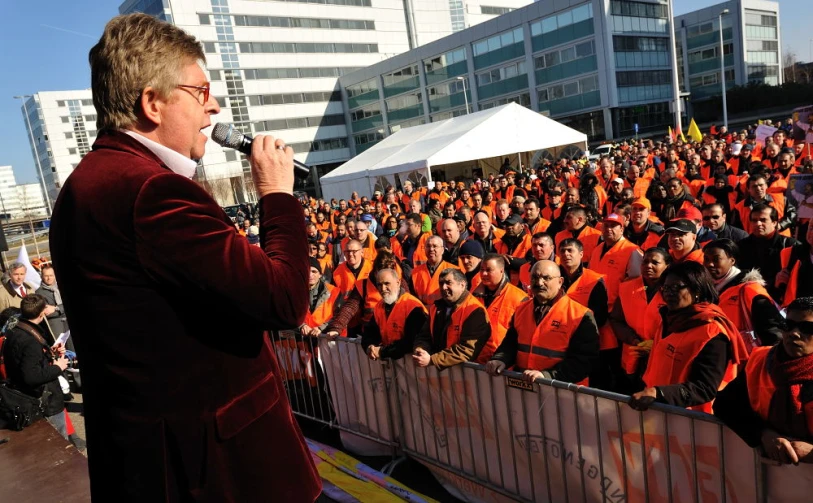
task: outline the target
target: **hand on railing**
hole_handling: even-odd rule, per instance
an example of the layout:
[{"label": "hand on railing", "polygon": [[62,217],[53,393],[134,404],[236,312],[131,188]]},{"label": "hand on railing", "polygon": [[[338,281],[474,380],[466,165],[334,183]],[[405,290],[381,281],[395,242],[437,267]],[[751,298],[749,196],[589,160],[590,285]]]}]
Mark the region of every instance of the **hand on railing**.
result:
[{"label": "hand on railing", "polygon": [[431,361],[431,357],[429,353],[422,348],[416,348],[413,354],[413,360],[416,365],[420,367],[427,367]]},{"label": "hand on railing", "polygon": [[367,354],[371,360],[375,361],[380,359],[380,346],[376,346],[370,345],[367,350]]},{"label": "hand on railing", "polygon": [[504,362],[497,360],[489,360],[485,366],[485,370],[489,375],[493,376],[497,376],[501,374],[505,370],[506,366]]},{"label": "hand on railing", "polygon": [[657,389],[654,387],[649,387],[632,395],[628,403],[633,409],[640,411],[645,411],[657,400]]},{"label": "hand on railing", "polygon": [[339,332],[337,331],[329,331],[324,334],[327,336],[329,340],[336,340],[339,336]]}]

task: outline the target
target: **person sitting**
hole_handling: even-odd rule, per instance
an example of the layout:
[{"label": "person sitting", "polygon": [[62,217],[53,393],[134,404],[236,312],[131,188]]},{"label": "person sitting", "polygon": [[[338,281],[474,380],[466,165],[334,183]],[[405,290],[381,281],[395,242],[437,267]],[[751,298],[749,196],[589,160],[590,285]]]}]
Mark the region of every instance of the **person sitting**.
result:
[{"label": "person sitting", "polygon": [[712,278],[704,266],[692,261],[672,265],[665,271],[661,291],[666,307],[661,309],[662,327],[656,334],[643,380],[646,387],[632,396],[628,404],[636,410],[646,410],[654,401],[710,413],[716,393],[736,376],[737,367],[747,356],[747,350],[736,328],[717,304],[718,297]]},{"label": "person sitting", "polygon": [[477,358],[477,362],[483,364],[489,360],[505,335],[512,316],[518,306],[529,298],[525,292],[510,283],[503,257],[497,254],[487,254],[482,261],[480,269],[481,284],[471,293],[482,302],[487,311],[491,327],[491,336]]},{"label": "person sitting", "polygon": [[781,340],[783,318],[764,286],[765,282],[757,269],[742,272],[736,265],[739,254],[739,248],[731,239],[720,239],[709,242],[704,248],[705,266],[710,273],[719,297],[718,304],[738,329],[749,351],[758,346],[772,346]]},{"label": "person sitting", "polygon": [[543,260],[536,263],[531,270],[531,281],[533,300],[521,304],[514,313],[506,335],[490,361],[486,365],[486,371],[493,376],[499,375],[508,367],[515,366],[516,370],[522,372],[525,380],[531,382],[539,378],[553,379],[585,385],[599,352],[599,339],[598,330],[592,312],[566,295],[563,286],[563,280],[556,262]]},{"label": "person sitting", "polygon": [[402,287],[402,283],[396,271],[392,269],[381,269],[376,275],[378,290],[382,300],[376,305],[373,317],[365,325],[362,332],[361,345],[365,352],[372,361],[386,358],[393,359],[399,359],[412,351],[414,335],[423,327],[427,318],[427,310],[419,300]]},{"label": "person sitting", "polygon": [[639,381],[646,367],[646,362],[661,322],[660,310],[665,304],[660,291],[660,283],[661,275],[671,263],[671,257],[665,249],[655,247],[647,249],[640,267],[641,273],[639,277],[628,279],[619,285],[619,294],[610,313],[609,321],[617,338],[622,345],[621,360],[621,367],[626,376],[625,382],[620,383],[622,389],[626,387],[624,391],[641,388]]},{"label": "person sitting", "polygon": [[458,364],[475,360],[491,334],[487,313],[481,302],[467,291],[468,283],[464,274],[456,268],[448,268],[441,272],[440,279],[441,298],[433,303],[429,308],[429,318],[416,336],[414,344],[413,360],[418,367],[434,365],[439,371]]},{"label": "person sitting", "polygon": [[10,387],[35,399],[42,398],[45,417],[63,437],[68,438],[68,434],[64,406],[63,392],[58,379],[67,368],[69,362],[65,355],[65,349],[61,344],[53,346],[47,343],[40,325],[47,315],[47,302],[41,295],[31,294],[21,300],[19,321],[9,332],[3,348],[6,370]]},{"label": "person sitting", "polygon": [[782,341],[775,346],[756,348],[751,354],[743,372],[723,390],[719,393],[713,407],[714,414],[746,442],[751,447],[761,447],[765,456],[784,464],[813,463],[813,395],[807,391],[813,386],[813,297],[803,297],[794,300],[788,305]]}]

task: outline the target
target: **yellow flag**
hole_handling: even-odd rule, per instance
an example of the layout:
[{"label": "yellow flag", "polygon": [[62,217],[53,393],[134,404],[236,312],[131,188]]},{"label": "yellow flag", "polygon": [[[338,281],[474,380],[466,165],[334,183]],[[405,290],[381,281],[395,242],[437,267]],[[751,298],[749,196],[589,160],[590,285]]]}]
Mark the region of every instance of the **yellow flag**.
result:
[{"label": "yellow flag", "polygon": [[688,136],[692,138],[696,142],[702,141],[703,136],[701,132],[694,119],[692,117],[688,130]]},{"label": "yellow flag", "polygon": [[668,135],[670,139],[675,140],[675,135],[674,137],[673,131],[671,127],[672,126],[668,126]]}]

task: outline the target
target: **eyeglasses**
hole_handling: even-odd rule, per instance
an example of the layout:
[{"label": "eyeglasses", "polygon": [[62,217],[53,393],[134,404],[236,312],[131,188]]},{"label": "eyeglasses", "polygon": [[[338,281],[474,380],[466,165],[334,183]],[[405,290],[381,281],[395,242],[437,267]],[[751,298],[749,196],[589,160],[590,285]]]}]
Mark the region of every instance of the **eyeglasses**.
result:
[{"label": "eyeglasses", "polygon": [[196,97],[200,105],[204,105],[208,102],[210,94],[210,85],[203,86],[185,85],[177,85],[176,87],[180,88],[189,89],[196,89],[201,92]]},{"label": "eyeglasses", "polygon": [[799,331],[800,335],[807,337],[813,337],[813,321],[796,321],[788,319],[784,319],[784,327],[786,331],[791,332],[795,330]]},{"label": "eyeglasses", "polygon": [[678,293],[684,289],[688,288],[688,285],[684,284],[676,284],[672,285],[665,285],[661,287],[662,292],[674,293]]},{"label": "eyeglasses", "polygon": [[533,280],[531,281],[537,281],[541,280],[546,283],[558,278],[561,278],[561,276],[541,276],[533,275],[531,279]]}]

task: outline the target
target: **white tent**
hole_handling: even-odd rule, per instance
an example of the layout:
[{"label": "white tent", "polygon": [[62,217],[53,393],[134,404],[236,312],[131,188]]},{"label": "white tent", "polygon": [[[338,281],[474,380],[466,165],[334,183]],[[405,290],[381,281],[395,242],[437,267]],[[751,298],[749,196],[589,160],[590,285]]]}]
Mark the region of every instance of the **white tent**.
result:
[{"label": "white tent", "polygon": [[395,177],[402,183],[408,179],[419,182],[423,179],[432,182],[431,169],[438,166],[503,156],[574,144],[585,150],[587,146],[586,135],[515,103],[510,103],[502,106],[438,122],[402,129],[324,176],[320,181],[325,200],[347,198],[355,191],[361,196],[371,196],[377,186],[382,187],[387,185],[400,186]]}]

